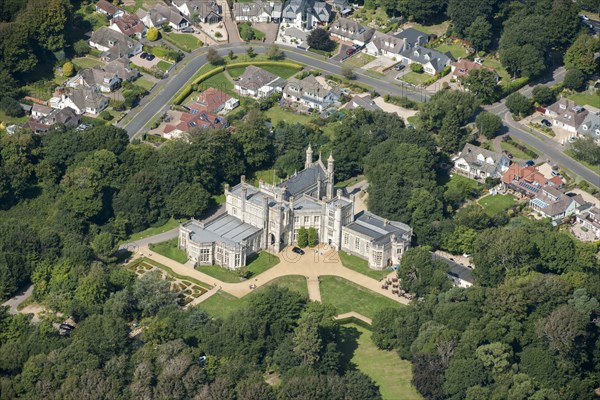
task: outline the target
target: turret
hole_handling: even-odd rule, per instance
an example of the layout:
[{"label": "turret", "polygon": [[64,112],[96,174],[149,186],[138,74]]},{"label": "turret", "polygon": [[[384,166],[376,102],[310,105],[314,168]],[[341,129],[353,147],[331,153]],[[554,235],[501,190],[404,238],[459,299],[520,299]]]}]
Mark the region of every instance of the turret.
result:
[{"label": "turret", "polygon": [[328,159],[327,172],[327,184],[326,197],[328,201],[333,199],[334,193],[334,160],[332,155],[331,153]]},{"label": "turret", "polygon": [[312,164],[313,156],[313,151],[310,144],[309,143],[308,149],[307,147],[306,154],[305,169],[309,168]]}]

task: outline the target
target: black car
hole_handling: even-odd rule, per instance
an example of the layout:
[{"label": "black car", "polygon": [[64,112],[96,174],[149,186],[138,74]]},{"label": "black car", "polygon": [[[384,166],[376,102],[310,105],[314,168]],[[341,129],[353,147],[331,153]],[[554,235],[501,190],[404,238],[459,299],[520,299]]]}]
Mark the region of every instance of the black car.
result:
[{"label": "black car", "polygon": [[146,57],[146,59],[149,61],[151,61],[156,57],[152,54],[148,54]]},{"label": "black car", "polygon": [[140,58],[145,59],[147,58],[148,54],[147,52],[143,52],[140,54]]},{"label": "black car", "polygon": [[553,124],[546,119],[542,119],[541,122],[541,124],[547,127],[551,127],[552,125]]},{"label": "black car", "polygon": [[402,64],[398,64],[395,66],[395,70],[398,71],[400,71],[404,69],[405,67],[406,66]]},{"label": "black car", "polygon": [[303,250],[298,247],[294,247],[292,248],[292,252],[293,252],[300,255],[304,255],[306,253]]}]

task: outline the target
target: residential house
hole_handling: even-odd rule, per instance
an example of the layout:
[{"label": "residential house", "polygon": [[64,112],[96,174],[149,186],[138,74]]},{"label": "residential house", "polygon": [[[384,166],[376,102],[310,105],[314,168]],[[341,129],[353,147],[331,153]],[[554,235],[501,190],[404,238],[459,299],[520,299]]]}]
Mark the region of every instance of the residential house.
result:
[{"label": "residential house", "polygon": [[35,102],[32,106],[32,108],[31,115],[33,119],[38,120],[44,117],[45,117],[51,113],[53,109],[51,107],[44,105],[36,103]]},{"label": "residential house", "polygon": [[139,53],[142,51],[142,44],[118,31],[106,27],[102,27],[93,32],[89,41],[90,46],[102,52],[100,56],[103,59],[107,61],[112,61],[124,57],[130,57]]},{"label": "residential house", "polygon": [[369,95],[364,96],[354,95],[342,108],[347,110],[351,110],[359,108],[369,111],[381,111],[381,108],[371,99]]},{"label": "residential house", "polygon": [[587,203],[581,195],[567,194],[562,190],[552,186],[544,186],[529,203],[531,209],[535,211],[541,216],[545,218],[550,218],[555,223],[565,218],[575,214],[577,208]]},{"label": "residential house", "polygon": [[551,186],[560,189],[563,187],[564,183],[561,177],[557,176],[554,176],[549,179],[544,176],[535,166],[522,166],[514,162],[502,176],[501,180],[503,185],[508,189],[513,190],[526,196],[532,198],[536,196],[544,187]]},{"label": "residential house", "polygon": [[211,87],[206,89],[206,90],[199,94],[198,98],[188,106],[189,108],[210,113],[218,113],[225,109],[228,101],[232,99],[229,95],[217,89]]},{"label": "residential house", "polygon": [[179,12],[188,18],[193,21],[196,18],[203,23],[215,24],[221,21],[221,9],[215,0],[172,0],[172,5],[179,10]]},{"label": "residential house", "polygon": [[582,124],[578,127],[577,132],[578,136],[583,137],[592,137],[600,146],[600,115],[592,112],[589,112],[586,118]]},{"label": "residential house", "polygon": [[192,108],[190,112],[170,111],[167,119],[162,127],[162,136],[169,139],[178,138],[183,137],[185,133],[189,133],[192,129],[201,128],[199,129],[218,128],[226,128],[228,125],[227,118],[213,114],[194,108]]},{"label": "residential house", "polygon": [[462,79],[469,74],[471,70],[480,69],[484,69],[490,71],[494,73],[496,84],[499,80],[499,77],[495,70],[479,63],[474,62],[467,59],[462,59],[462,58],[457,61],[452,63],[451,66],[452,77],[457,80],[461,80]]},{"label": "residential house", "polygon": [[414,63],[420,64],[424,67],[424,72],[430,75],[434,75],[442,71],[443,69],[451,64],[452,60],[449,56],[436,50],[419,46],[411,47],[405,44],[405,49],[400,53],[400,57],[403,63],[407,65]]},{"label": "residential house", "polygon": [[89,88],[83,86],[79,86],[72,89],[70,94],[64,93],[58,97],[54,97],[50,99],[50,104],[52,108],[63,109],[67,107],[71,108],[79,115],[86,113],[94,115],[98,114],[108,106],[109,99],[106,96],[102,95],[98,89],[94,87]]},{"label": "residential house", "polygon": [[558,101],[546,108],[545,114],[553,120],[553,126],[555,126],[576,134],[578,129],[586,119],[589,113],[585,108],[577,105],[573,101],[566,98],[560,98]]},{"label": "residential house", "polygon": [[144,24],[137,15],[133,14],[126,13],[121,16],[113,18],[110,24],[110,28],[123,34],[126,36],[131,37],[135,36],[138,40],[141,39],[146,31],[146,28]]},{"label": "residential house", "polygon": [[342,40],[351,42],[358,45],[363,46],[371,39],[375,31],[373,28],[367,28],[361,25],[357,21],[344,18],[340,18],[332,23],[330,27],[330,35]]},{"label": "residential house", "polygon": [[281,22],[303,30],[311,30],[317,26],[324,26],[329,22],[332,16],[332,10],[331,5],[322,1],[308,0],[288,0],[283,7],[282,13]]},{"label": "residential house", "polygon": [[23,126],[24,129],[30,129],[37,134],[44,134],[49,132],[56,124],[61,124],[69,128],[76,127],[81,124],[81,118],[72,108],[68,107],[61,109],[54,109],[47,107],[49,111],[43,110],[44,114],[36,113],[37,116],[32,115],[29,119]]},{"label": "residential house", "polygon": [[403,39],[390,35],[376,31],[375,31],[370,42],[365,45],[365,52],[373,56],[384,56],[393,59],[400,59],[400,53],[404,48],[405,44]]},{"label": "residential house", "polygon": [[348,0],[333,0],[332,4],[334,9],[343,17],[347,16],[351,13],[353,9]]},{"label": "residential house", "polygon": [[248,3],[235,2],[233,5],[233,12],[237,22],[265,23],[270,22],[279,22],[281,15],[283,5],[279,2],[274,2],[260,1],[261,0]]},{"label": "residential house", "polygon": [[454,163],[454,171],[469,178],[478,180],[480,179],[484,180],[487,178],[500,178],[508,169],[510,164],[510,160],[505,154],[493,152],[470,144],[466,144],[461,152],[453,159]]},{"label": "residential house", "polygon": [[185,17],[180,14],[179,10],[167,6],[162,4],[157,4],[155,7],[147,11],[140,9],[136,12],[137,15],[148,28],[160,28],[166,23],[170,28],[176,31],[179,31],[185,28],[189,27],[190,23]]},{"label": "residential house", "polygon": [[96,12],[107,15],[109,19],[115,18],[122,16],[125,12],[121,9],[110,2],[106,0],[99,0],[96,4]]},{"label": "residential house", "polygon": [[584,227],[593,233],[597,239],[600,239],[600,208],[596,207],[587,208],[587,209],[576,216],[576,221]]},{"label": "residential house", "polygon": [[239,92],[242,95],[257,98],[264,98],[269,96],[276,92],[282,92],[283,88],[286,84],[285,80],[272,74],[269,72],[256,66],[250,65],[234,84],[235,90]]},{"label": "residential house", "polygon": [[397,38],[404,40],[406,49],[410,48],[419,47],[423,46],[429,42],[429,36],[427,33],[417,30],[413,28],[408,28],[394,35]]},{"label": "residential house", "polygon": [[97,66],[93,68],[87,68],[80,71],[73,77],[67,81],[66,86],[74,88],[81,85],[87,87],[95,87],[102,92],[108,93],[118,89],[123,81],[130,81],[139,76],[139,72],[135,69],[129,67],[129,60],[126,58],[120,58],[109,63],[103,67]]},{"label": "residential house", "polygon": [[309,75],[301,80],[294,78],[290,78],[283,91],[283,99],[299,103],[307,108],[311,108],[322,112],[340,99],[340,94],[335,90],[326,87],[322,84],[312,75]]},{"label": "residential house", "polygon": [[343,197],[341,189],[334,193],[334,159],[330,155],[325,164],[320,158],[315,163],[312,158],[313,153],[310,147],[306,150],[305,168],[278,185],[270,185],[261,180],[258,188],[248,183],[243,175],[239,184],[231,188],[225,184],[225,213],[204,223],[194,219],[180,226],[179,246],[193,263],[202,265],[217,264],[229,269],[237,269],[245,266],[249,256],[263,249],[279,252],[284,248],[297,242],[299,229],[315,228],[318,242],[328,244],[338,250],[342,250],[367,260],[369,267],[380,270],[389,265],[398,263],[402,255],[410,246],[412,230],[408,225],[398,222],[390,221],[368,212],[354,215],[354,198]]}]

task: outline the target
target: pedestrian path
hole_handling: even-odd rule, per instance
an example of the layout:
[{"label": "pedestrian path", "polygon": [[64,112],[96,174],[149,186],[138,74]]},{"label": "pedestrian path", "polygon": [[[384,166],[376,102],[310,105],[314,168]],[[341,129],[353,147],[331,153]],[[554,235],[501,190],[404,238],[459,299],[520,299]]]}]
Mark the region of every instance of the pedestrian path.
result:
[{"label": "pedestrian path", "polygon": [[321,302],[321,296],[318,277],[316,279],[307,277],[307,284],[309,299],[313,301],[316,301]]},{"label": "pedestrian path", "polygon": [[185,308],[195,306],[203,302],[214,295],[215,294],[221,289],[219,286],[215,286],[208,291],[192,301],[185,306]]},{"label": "pedestrian path", "polygon": [[364,322],[370,325],[372,325],[372,319],[369,318],[363,315],[353,311],[346,313],[340,314],[334,317],[336,320],[340,320],[350,318],[355,318]]}]

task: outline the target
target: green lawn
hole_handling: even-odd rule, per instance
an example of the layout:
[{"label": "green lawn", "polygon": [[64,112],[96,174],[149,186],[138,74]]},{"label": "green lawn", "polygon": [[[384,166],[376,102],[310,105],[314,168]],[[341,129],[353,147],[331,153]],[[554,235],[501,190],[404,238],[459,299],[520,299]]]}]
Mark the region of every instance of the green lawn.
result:
[{"label": "green lawn", "polygon": [[268,169],[264,170],[261,170],[253,172],[248,181],[257,188],[261,179],[265,181],[265,182],[269,184],[273,184],[277,183],[281,180],[277,175],[275,169]]},{"label": "green lawn", "polygon": [[310,46],[309,51],[314,53],[322,55],[329,58],[336,54],[337,54],[339,48],[339,44],[338,42],[334,42],[335,44],[334,49],[330,51],[319,50],[311,47]]},{"label": "green lawn", "polygon": [[[262,273],[276,265],[280,262],[279,258],[267,252],[261,252],[256,256],[250,260],[246,267],[248,271],[252,272],[252,278]],[[236,272],[217,265],[209,265],[207,266],[196,266],[195,269],[224,282],[232,283],[236,283],[242,280]]]},{"label": "green lawn", "polygon": [[414,115],[407,118],[406,119],[407,124],[411,124],[413,127],[418,128],[419,121],[420,121],[418,116],[416,115]]},{"label": "green lawn", "polygon": [[101,61],[97,59],[90,57],[81,57],[79,58],[75,58],[71,61],[75,66],[77,70],[79,70],[87,68],[92,68],[96,66],[101,66],[105,64]]},{"label": "green lawn", "polygon": [[213,76],[202,82],[199,86],[204,90],[209,87],[212,87],[218,89],[231,95],[238,95],[234,91],[234,85],[227,77],[223,71]]},{"label": "green lawn", "polygon": [[[265,70],[284,79],[288,79],[299,71],[299,69],[281,65],[261,65],[260,68]],[[247,67],[245,66],[238,66],[236,67],[228,68],[227,70],[232,78],[236,78],[242,75],[245,71]]]},{"label": "green lawn", "polygon": [[530,156],[510,143],[501,141],[500,144],[502,149],[507,151],[511,153],[513,157],[518,158],[523,160],[527,160],[531,159],[531,156]]},{"label": "green lawn", "polygon": [[348,323],[341,326],[341,336],[348,341],[341,344],[342,351],[346,357],[351,357],[351,361],[356,365],[359,370],[373,379],[378,386],[384,400],[418,400],[422,398],[411,383],[412,375],[412,367],[410,362],[401,359],[395,351],[387,351],[378,349],[372,341],[372,332],[361,326],[352,323]]},{"label": "green lawn", "polygon": [[358,175],[360,176],[353,177],[341,182],[339,182],[335,185],[337,189],[338,188],[343,188],[354,185],[365,180],[367,178],[363,175]]},{"label": "green lawn", "polygon": [[483,188],[483,186],[474,180],[461,176],[455,173],[446,184],[446,190],[453,188],[458,188],[462,191],[468,192],[472,195],[469,197],[478,197],[480,192]]},{"label": "green lawn", "polygon": [[422,25],[417,23],[413,23],[412,26],[414,29],[422,31],[429,34],[434,34],[438,36],[442,36],[447,32],[450,21],[445,21],[441,23],[434,25]]},{"label": "green lawn", "polygon": [[154,83],[144,79],[137,79],[135,82],[135,84],[149,91],[151,90],[154,85]]},{"label": "green lawn", "polygon": [[223,194],[219,195],[213,195],[212,197],[216,204],[219,205],[224,204],[226,201],[226,196]]},{"label": "green lawn", "polygon": [[233,78],[237,78],[241,76],[245,71],[247,67],[243,66],[239,66],[235,67],[229,68],[227,70],[231,77]]},{"label": "green lawn", "polygon": [[[265,37],[267,35],[263,32],[251,26],[250,28],[253,32],[254,37],[252,40],[258,41],[262,41]],[[242,35],[241,28],[242,24],[238,24],[238,30],[240,34],[240,36]]]},{"label": "green lawn", "polygon": [[580,93],[577,93],[567,97],[572,100],[577,104],[581,106],[589,105],[600,109],[600,94],[598,93],[591,94],[588,92],[584,92]]},{"label": "green lawn", "polygon": [[183,220],[176,220],[172,218],[162,225],[150,227],[142,231],[133,234],[124,242],[130,242],[156,235],[157,234],[165,232],[178,227]]},{"label": "green lawn", "polygon": [[264,290],[265,286],[276,285],[282,287],[286,287],[293,291],[295,291],[308,298],[308,291],[305,276],[294,275],[292,276],[286,276],[275,279],[258,288],[253,292],[239,299],[227,293],[220,291],[197,306],[197,307],[206,311],[214,317],[225,317],[242,307],[248,304],[252,297]]},{"label": "green lawn", "polygon": [[339,277],[329,276],[320,276],[320,290],[323,303],[331,304],[335,306],[338,314],[354,311],[359,313],[369,318],[373,318],[377,312],[383,309],[393,307],[402,307],[402,304],[378,294],[345,279]]},{"label": "green lawn", "polygon": [[6,115],[4,111],[0,110],[0,123],[1,123],[5,126],[7,126],[13,124],[20,124],[24,123],[28,120],[28,116],[26,115],[22,117],[10,117]]},{"label": "green lawn", "polygon": [[351,255],[343,251],[339,251],[338,254],[340,258],[341,262],[345,267],[377,280],[381,280],[383,278],[389,273],[389,269],[379,270],[375,270],[368,267],[368,261],[353,255]]},{"label": "green lawn", "polygon": [[168,69],[173,65],[167,61],[161,60],[156,64],[157,68],[158,68],[164,72],[168,71]]},{"label": "green lawn", "polygon": [[500,61],[490,57],[486,57],[483,62],[483,65],[494,69],[499,76],[502,82],[502,83],[506,83],[510,82],[511,78],[510,74],[505,69],[500,62]]},{"label": "green lawn", "polygon": [[457,60],[461,57],[464,58],[467,54],[465,47],[455,44],[443,44],[435,48],[437,50],[442,53],[444,53],[449,52],[452,56],[453,58]]},{"label": "green lawn", "polygon": [[360,68],[367,64],[376,59],[376,57],[370,55],[362,52],[360,52],[345,60],[344,59],[344,63],[349,65],[353,67]]},{"label": "green lawn", "polygon": [[150,250],[183,264],[187,262],[187,256],[184,250],[178,248],[178,238],[174,238],[167,241],[159,243],[149,245]]},{"label": "green lawn", "polygon": [[164,34],[163,32],[163,38],[167,41],[171,43],[183,51],[190,52],[199,48],[203,43],[195,36],[191,34],[179,33],[172,33]]},{"label": "green lawn", "polygon": [[404,81],[412,84],[418,86],[422,85],[425,82],[429,80],[432,76],[425,73],[415,73],[417,72],[410,71],[401,77],[400,79]]},{"label": "green lawn", "polygon": [[369,8],[364,7],[354,11],[352,17],[355,19],[361,21],[362,25],[366,25],[373,21],[375,21],[379,25],[386,25],[386,23],[389,19],[384,8],[385,7]]},{"label": "green lawn", "polygon": [[274,126],[280,121],[284,121],[288,123],[299,123],[304,125],[310,121],[313,117],[303,114],[299,114],[282,109],[280,106],[276,105],[265,112],[265,114],[271,121]]},{"label": "green lawn", "polygon": [[486,196],[478,200],[478,204],[482,206],[486,214],[493,216],[511,207],[516,204],[515,200],[513,196],[509,194],[503,195],[498,194],[493,196],[491,195]]}]

